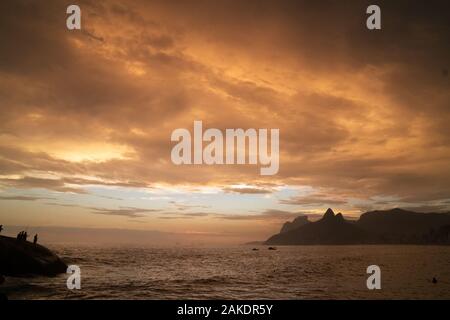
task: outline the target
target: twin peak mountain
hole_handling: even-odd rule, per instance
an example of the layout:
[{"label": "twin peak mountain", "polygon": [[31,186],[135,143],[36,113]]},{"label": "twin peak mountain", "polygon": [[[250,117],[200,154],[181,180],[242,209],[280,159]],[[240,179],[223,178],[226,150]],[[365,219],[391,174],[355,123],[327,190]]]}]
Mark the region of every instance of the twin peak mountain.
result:
[{"label": "twin peak mountain", "polygon": [[330,245],[353,244],[450,244],[450,213],[419,213],[396,208],[391,210],[381,211],[373,211],[362,214],[358,220],[346,220],[341,213],[335,214],[332,209],[328,209],[320,220],[311,223],[304,214],[296,218],[291,222],[286,222],[279,233],[269,238],[265,243],[269,245],[314,245],[319,244]]}]

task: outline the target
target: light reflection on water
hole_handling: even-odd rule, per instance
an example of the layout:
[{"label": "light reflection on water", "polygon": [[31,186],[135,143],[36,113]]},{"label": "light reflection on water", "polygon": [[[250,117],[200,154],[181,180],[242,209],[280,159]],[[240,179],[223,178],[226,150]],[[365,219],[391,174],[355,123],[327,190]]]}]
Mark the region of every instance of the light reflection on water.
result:
[{"label": "light reflection on water", "polygon": [[[247,246],[224,248],[104,248],[68,246],[54,247],[55,251],[69,264],[80,265],[82,275],[81,290],[69,291],[66,286],[67,275],[50,278],[40,277],[23,279],[9,278],[1,290],[11,299],[360,299],[450,299],[450,247],[430,246],[309,246],[279,247],[274,252],[260,246],[258,252]],[[373,264],[379,265],[381,269],[382,290],[369,291],[366,287],[366,267]],[[430,283],[433,276],[439,280],[437,284]]]}]

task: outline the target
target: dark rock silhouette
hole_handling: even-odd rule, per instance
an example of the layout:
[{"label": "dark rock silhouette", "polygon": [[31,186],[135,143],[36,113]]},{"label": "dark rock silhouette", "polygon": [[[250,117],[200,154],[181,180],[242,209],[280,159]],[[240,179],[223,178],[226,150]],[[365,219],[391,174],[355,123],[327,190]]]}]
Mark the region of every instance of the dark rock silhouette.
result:
[{"label": "dark rock silhouette", "polygon": [[[8,300],[6,295],[4,293],[0,292],[0,301],[3,301]],[[5,282],[5,278],[0,274],[0,286]]]},{"label": "dark rock silhouette", "polygon": [[343,217],[342,213],[337,213],[339,214],[336,214],[335,218],[336,220],[340,220],[344,221],[344,217]]},{"label": "dark rock silhouette", "polygon": [[56,255],[48,249],[43,246],[25,241],[19,241],[15,238],[0,236],[0,275],[7,276],[20,276],[37,275],[54,276],[60,273],[65,273],[67,269],[67,265]]},{"label": "dark rock silhouette", "polygon": [[268,245],[296,245],[307,244],[311,245],[320,244],[430,244],[450,244],[450,214],[446,213],[420,213],[412,212],[400,209],[395,209],[384,211],[375,211],[364,213],[357,222],[352,222],[346,221],[341,213],[335,215],[332,209],[328,209],[320,220],[315,222],[308,222],[299,226],[286,231],[285,224],[280,233],[269,238],[265,243]]},{"label": "dark rock silhouette", "polygon": [[334,213],[331,209],[328,209],[322,218],[318,221],[305,224],[297,228],[284,233],[280,233],[269,238],[265,243],[271,245],[275,244],[279,245],[300,244],[341,244],[364,243],[368,240],[363,230],[360,229],[356,226],[344,220],[342,214],[336,215]]},{"label": "dark rock silhouette", "polygon": [[376,238],[383,243],[442,243],[444,244],[449,242],[450,220],[450,214],[446,213],[421,213],[413,212],[397,208],[386,211],[373,211],[362,214],[360,218],[357,222],[357,225]]},{"label": "dark rock silhouette", "polygon": [[323,220],[331,221],[332,220],[335,218],[335,215],[332,209],[330,208],[328,208],[325,213],[322,219]]}]

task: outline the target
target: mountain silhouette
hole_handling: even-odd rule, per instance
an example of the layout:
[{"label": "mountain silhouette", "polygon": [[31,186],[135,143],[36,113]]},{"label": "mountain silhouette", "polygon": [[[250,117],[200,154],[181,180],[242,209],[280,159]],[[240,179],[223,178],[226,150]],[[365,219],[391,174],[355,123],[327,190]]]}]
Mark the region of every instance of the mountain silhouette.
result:
[{"label": "mountain silhouette", "polygon": [[383,211],[373,211],[362,214],[358,221],[346,221],[341,213],[335,215],[332,209],[328,209],[320,220],[310,223],[303,215],[297,223],[297,218],[289,224],[285,223],[279,233],[269,238],[265,243],[269,245],[290,245],[343,244],[450,244],[450,213],[418,213],[396,208],[391,210]]},{"label": "mountain silhouette", "polygon": [[322,218],[315,222],[309,222],[294,229],[273,236],[266,241],[266,244],[274,245],[291,244],[342,244],[363,243],[367,241],[365,232],[355,225],[346,221],[341,214],[334,215],[333,210],[328,209]]},{"label": "mountain silhouette", "polygon": [[309,223],[308,218],[307,216],[298,216],[300,217],[296,217],[292,222],[286,222],[281,229],[280,233],[284,233],[295,229],[305,224]]},{"label": "mountain silhouette", "polygon": [[446,213],[418,213],[397,208],[387,211],[373,211],[362,214],[357,223],[363,229],[372,233],[380,235],[386,235],[399,236],[415,234],[419,235],[427,232],[433,229],[437,229],[445,225],[450,225],[450,214]]}]

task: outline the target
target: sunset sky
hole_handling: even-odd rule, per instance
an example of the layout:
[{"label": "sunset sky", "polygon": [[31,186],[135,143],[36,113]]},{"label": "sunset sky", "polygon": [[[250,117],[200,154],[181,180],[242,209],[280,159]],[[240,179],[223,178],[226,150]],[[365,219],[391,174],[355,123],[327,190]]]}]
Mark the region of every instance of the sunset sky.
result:
[{"label": "sunset sky", "polygon": [[[400,207],[427,212],[450,210],[450,82],[449,77],[450,37],[448,1],[376,1],[382,12],[382,30],[371,31],[366,28],[366,1],[206,1],[194,0],[172,1],[0,1],[0,224],[15,226],[47,226],[136,229],[261,240],[276,232],[284,222],[300,214],[320,215],[329,207],[353,217],[370,210]],[[280,169],[276,176],[261,176],[257,165],[175,166],[171,161],[171,132],[179,127],[192,130],[193,120],[202,120],[205,128],[280,128]],[[69,31],[66,27],[66,9],[69,4],[79,4],[82,14],[82,29]]]}]

